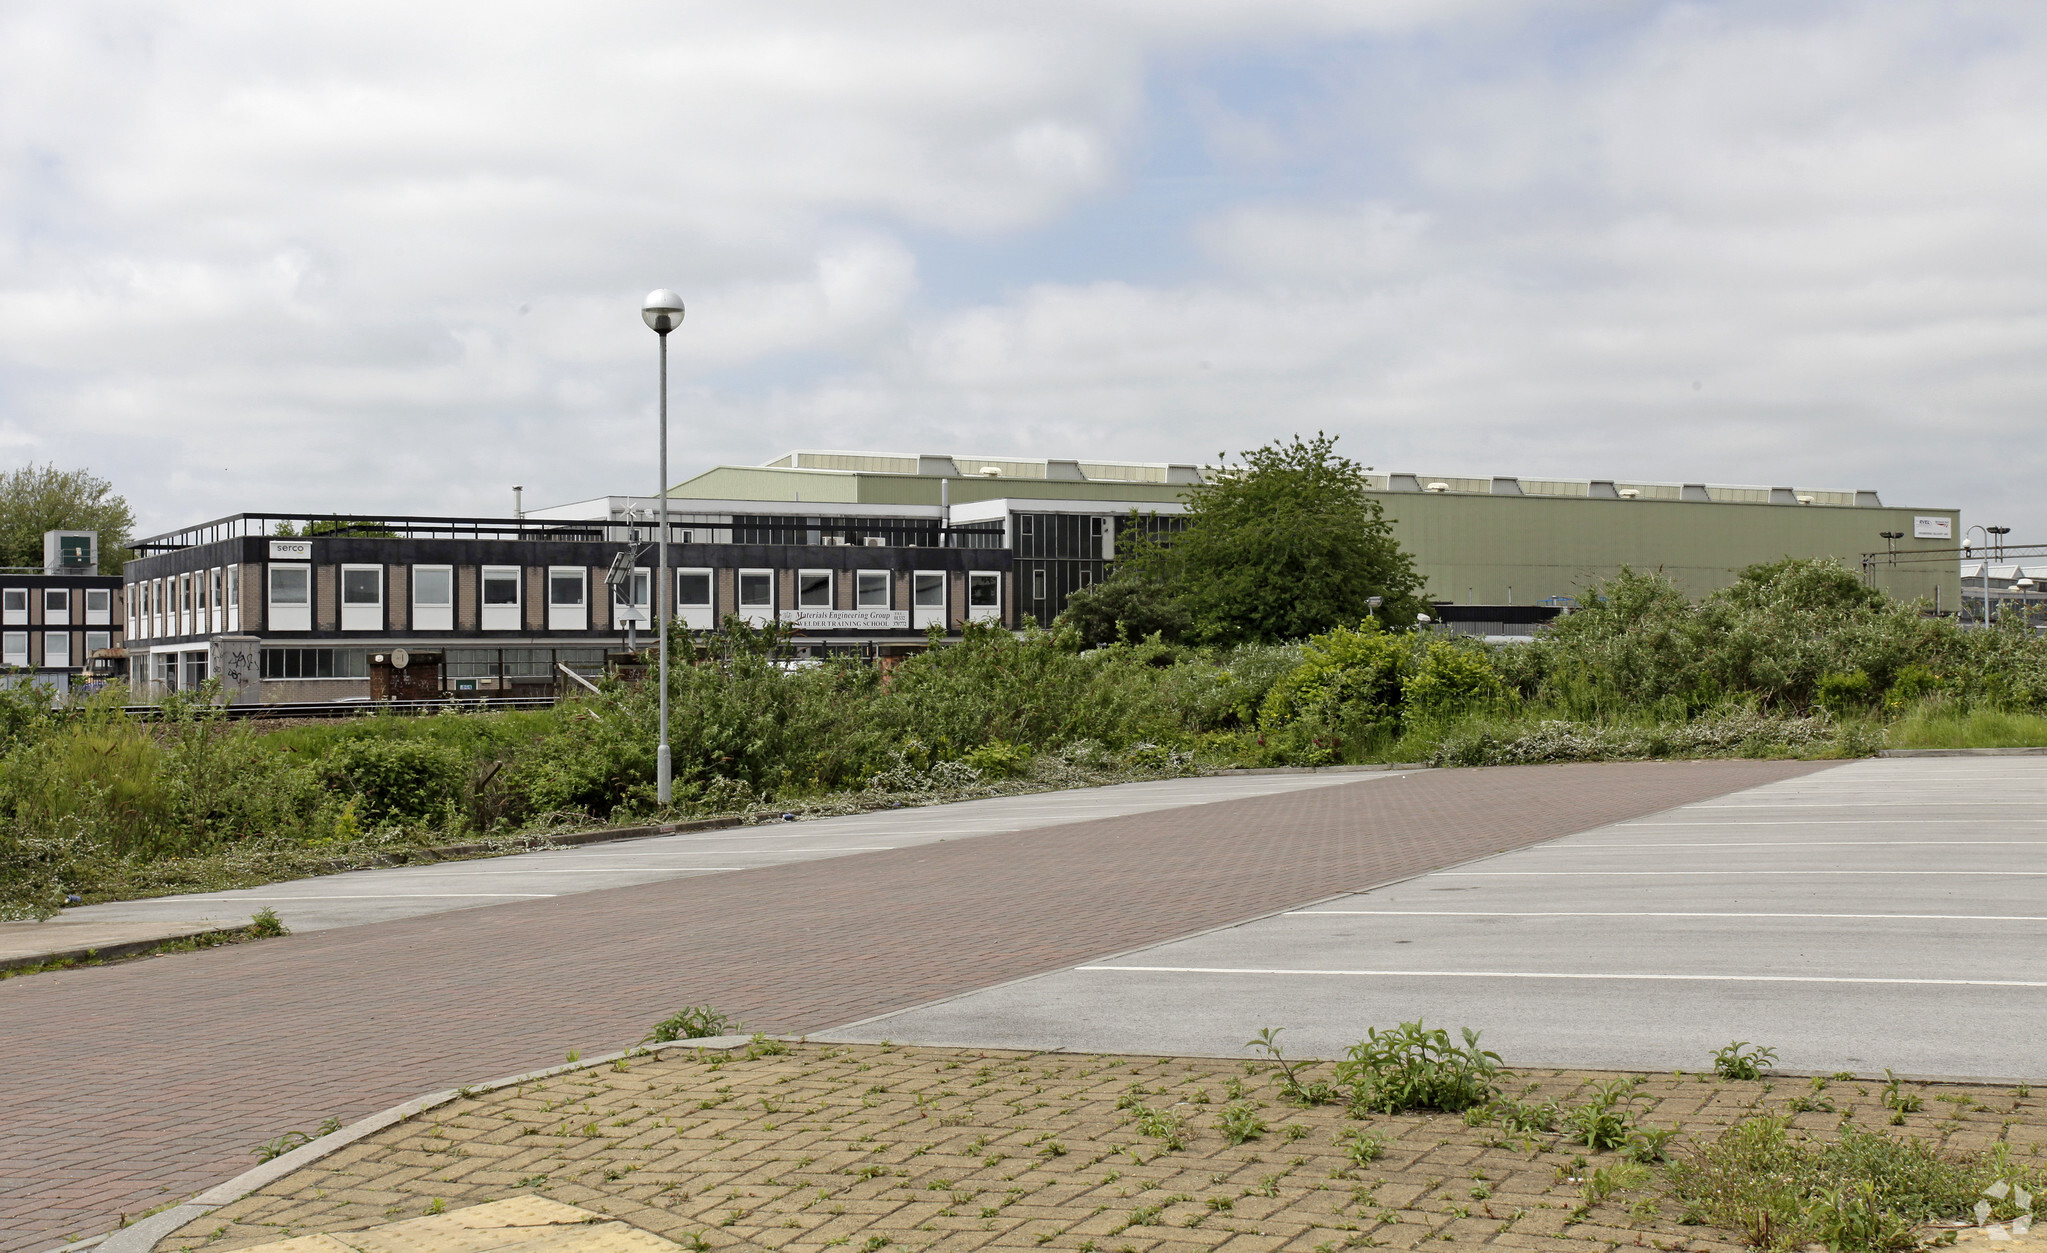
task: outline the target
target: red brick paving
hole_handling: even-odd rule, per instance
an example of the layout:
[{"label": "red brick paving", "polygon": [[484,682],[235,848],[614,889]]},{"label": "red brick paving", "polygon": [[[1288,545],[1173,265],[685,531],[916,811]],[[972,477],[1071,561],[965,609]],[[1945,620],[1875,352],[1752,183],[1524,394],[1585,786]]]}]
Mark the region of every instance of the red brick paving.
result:
[{"label": "red brick paving", "polygon": [[254,1164],[253,1145],[334,1114],[346,1122],[421,1093],[555,1063],[572,1047],[591,1053],[635,1041],[651,1022],[687,1004],[710,1003],[757,1030],[812,1031],[1821,768],[1817,763],[1723,761],[1573,765],[1437,772],[385,922],[125,964],[0,981],[0,1250],[38,1249],[216,1183]]}]

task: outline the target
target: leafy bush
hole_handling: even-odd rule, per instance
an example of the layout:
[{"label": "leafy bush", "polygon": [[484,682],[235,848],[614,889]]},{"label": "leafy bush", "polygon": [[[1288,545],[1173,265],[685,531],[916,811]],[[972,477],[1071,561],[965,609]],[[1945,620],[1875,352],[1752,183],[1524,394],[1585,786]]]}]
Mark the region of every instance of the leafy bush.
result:
[{"label": "leafy bush", "polygon": [[325,776],[339,793],[357,798],[360,817],[373,824],[386,821],[409,823],[424,822],[458,806],[468,779],[468,764],[452,750],[426,741],[364,738],[343,742],[324,761]]},{"label": "leafy bush", "polygon": [[655,1024],[642,1042],[670,1042],[680,1039],[695,1039],[712,1037],[724,1033],[727,1028],[734,1025],[727,1016],[718,1012],[708,1005],[689,1007]]},{"label": "leafy bush", "polygon": [[1479,1033],[1469,1028],[1462,1029],[1463,1047],[1454,1044],[1445,1030],[1427,1030],[1419,1019],[1384,1032],[1369,1028],[1367,1039],[1352,1046],[1336,1068],[1338,1082],[1351,1090],[1350,1106],[1355,1113],[1399,1113],[1415,1110],[1436,1110],[1457,1113],[1489,1103],[1498,1096],[1499,1056],[1478,1047]]},{"label": "leafy bush", "polygon": [[1772,1048],[1751,1044],[1746,1041],[1733,1041],[1719,1049],[1712,1055],[1715,1075],[1723,1079],[1749,1081],[1761,1079],[1763,1072],[1774,1066],[1776,1051]]},{"label": "leafy bush", "polygon": [[1419,661],[1402,681],[1401,692],[1410,714],[1442,718],[1497,707],[1507,696],[1507,686],[1483,648],[1441,639],[1431,640],[1421,652]]}]

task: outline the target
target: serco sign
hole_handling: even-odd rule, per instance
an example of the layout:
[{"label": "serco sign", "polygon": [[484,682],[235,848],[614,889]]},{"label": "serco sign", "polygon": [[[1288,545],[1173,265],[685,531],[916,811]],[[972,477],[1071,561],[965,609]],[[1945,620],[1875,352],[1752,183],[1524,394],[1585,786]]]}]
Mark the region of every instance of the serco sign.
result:
[{"label": "serco sign", "polygon": [[269,558],[273,560],[311,560],[311,545],[309,541],[296,541],[270,540],[268,548]]},{"label": "serco sign", "polygon": [[782,622],[808,630],[907,630],[910,626],[910,615],[908,610],[855,609],[809,609],[783,609],[778,616]]}]

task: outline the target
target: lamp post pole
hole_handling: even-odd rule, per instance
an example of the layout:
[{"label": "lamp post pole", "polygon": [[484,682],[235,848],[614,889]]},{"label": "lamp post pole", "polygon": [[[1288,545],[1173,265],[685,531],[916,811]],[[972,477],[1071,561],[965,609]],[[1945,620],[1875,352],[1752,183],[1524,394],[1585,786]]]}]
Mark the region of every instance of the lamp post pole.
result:
[{"label": "lamp post pole", "polygon": [[684,319],[684,305],[679,296],[667,289],[656,289],[643,302],[643,320],[659,336],[659,507],[656,572],[650,594],[655,603],[659,638],[658,697],[657,803],[664,808],[672,802],[672,763],[669,726],[669,628],[668,585],[671,581],[668,565],[669,518],[667,472],[667,337]]}]

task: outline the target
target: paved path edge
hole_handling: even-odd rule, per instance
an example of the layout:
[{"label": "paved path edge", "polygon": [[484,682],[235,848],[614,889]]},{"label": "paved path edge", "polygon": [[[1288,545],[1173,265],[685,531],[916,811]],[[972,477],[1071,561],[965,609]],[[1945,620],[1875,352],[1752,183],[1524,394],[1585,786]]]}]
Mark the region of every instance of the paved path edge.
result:
[{"label": "paved path edge", "polygon": [[139,939],[103,945],[59,949],[0,959],[0,970],[37,966],[59,961],[84,962],[94,960],[110,960],[144,954],[164,944],[244,931],[249,923],[223,923],[219,925],[194,928],[188,924],[174,924],[162,934]]},{"label": "paved path edge", "polygon": [[731,1051],[751,1044],[751,1036],[731,1035],[646,1044],[486,1082],[429,1093],[378,1112],[255,1167],[184,1202],[107,1234],[56,1246],[51,1253],[97,1249],[99,1253],[149,1253],[159,1241],[187,1223],[386,1128],[452,1101],[566,1073],[592,1069],[623,1059],[652,1056],[676,1049]]},{"label": "paved path edge", "polygon": [[1921,758],[2011,756],[2036,756],[2047,755],[2047,746],[2029,747],[2004,747],[1894,749],[1880,750],[1877,755],[1882,758]]}]

